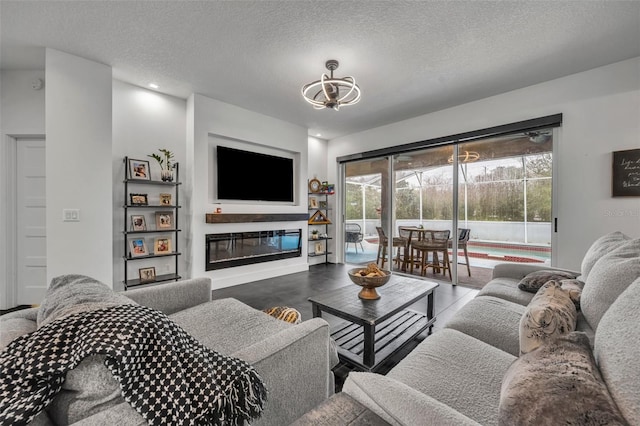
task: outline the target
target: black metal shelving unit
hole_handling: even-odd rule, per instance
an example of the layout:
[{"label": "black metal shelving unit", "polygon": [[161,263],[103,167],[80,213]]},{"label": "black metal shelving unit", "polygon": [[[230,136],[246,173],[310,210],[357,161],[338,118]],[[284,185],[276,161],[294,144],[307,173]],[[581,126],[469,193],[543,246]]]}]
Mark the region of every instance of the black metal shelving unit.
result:
[{"label": "black metal shelving unit", "polygon": [[[308,255],[309,258],[318,257],[324,257],[324,264],[329,264],[328,257],[333,252],[329,252],[328,241],[332,239],[331,237],[321,237],[314,239],[309,236],[308,239],[309,243],[314,242],[312,243],[322,242],[324,246],[324,252],[320,254],[316,254],[315,249],[315,243],[313,251],[309,250]],[[319,197],[324,197],[325,206],[320,208],[320,206],[313,208],[309,206],[310,219],[312,218],[316,211],[323,211],[325,215],[328,219],[328,213],[330,210],[328,203],[329,195],[333,195],[333,194],[321,192],[317,193],[310,192],[308,194],[309,198],[314,197],[321,198]],[[330,223],[324,223],[316,224],[311,222],[308,223],[310,227],[324,227],[325,235],[328,235],[328,231]]]},{"label": "black metal shelving unit", "polygon": [[[179,256],[180,256],[178,236],[181,231],[178,226],[180,209],[179,188],[181,184],[179,180],[179,164],[175,163],[174,181],[169,182],[153,180],[131,179],[129,175],[129,157],[123,159],[125,165],[124,194],[123,210],[124,214],[124,228],[123,232],[124,238],[124,291],[132,287],[170,281],[176,281],[182,278],[179,274]],[[129,237],[137,235],[147,235],[150,234],[171,234],[173,238],[172,252],[159,254],[151,253],[140,256],[131,256],[129,245]],[[171,211],[174,215],[174,229],[130,230],[131,223],[130,218],[132,210],[138,210],[142,211],[152,209],[158,211]],[[143,281],[138,278],[133,279],[129,277],[128,268],[128,263],[163,257],[174,257],[174,271],[166,274],[157,275],[153,281]],[[144,186],[157,188],[165,188],[172,191],[173,200],[171,205],[164,205],[158,204],[148,205],[131,204],[129,197],[132,192],[130,186]]]}]

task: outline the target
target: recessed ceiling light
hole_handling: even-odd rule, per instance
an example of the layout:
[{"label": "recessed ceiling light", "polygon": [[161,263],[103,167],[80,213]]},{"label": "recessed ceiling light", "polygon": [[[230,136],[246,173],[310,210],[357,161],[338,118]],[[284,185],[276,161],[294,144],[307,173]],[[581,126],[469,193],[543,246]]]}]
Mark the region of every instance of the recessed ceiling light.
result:
[{"label": "recessed ceiling light", "polygon": [[154,83],[150,83],[149,86],[150,88],[154,89],[158,89],[159,87],[158,85]]}]

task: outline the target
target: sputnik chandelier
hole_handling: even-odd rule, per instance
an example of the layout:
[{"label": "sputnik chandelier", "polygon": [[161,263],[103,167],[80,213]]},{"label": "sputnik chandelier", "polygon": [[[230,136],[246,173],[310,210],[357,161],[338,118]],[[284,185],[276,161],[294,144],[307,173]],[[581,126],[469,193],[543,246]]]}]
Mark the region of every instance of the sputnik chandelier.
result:
[{"label": "sputnik chandelier", "polygon": [[338,67],[340,63],[336,60],[328,60],[325,64],[326,68],[330,71],[330,77],[326,74],[322,74],[321,79],[303,86],[302,93],[304,99],[316,109],[320,109],[329,108],[338,111],[341,106],[353,105],[359,102],[361,95],[361,91],[353,77],[335,78],[333,73]]}]

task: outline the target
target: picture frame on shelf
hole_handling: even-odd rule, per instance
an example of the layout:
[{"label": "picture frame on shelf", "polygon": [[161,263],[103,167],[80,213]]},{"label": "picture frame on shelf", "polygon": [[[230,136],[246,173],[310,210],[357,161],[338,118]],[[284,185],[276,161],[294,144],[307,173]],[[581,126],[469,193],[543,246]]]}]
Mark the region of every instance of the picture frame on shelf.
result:
[{"label": "picture frame on shelf", "polygon": [[159,237],[154,239],[154,254],[166,254],[171,253],[171,239],[169,238],[163,237]]},{"label": "picture frame on shelf", "polygon": [[128,160],[129,179],[140,180],[150,180],[150,166],[149,161],[145,160],[129,159]]},{"label": "picture frame on shelf", "polygon": [[322,242],[316,242],[314,248],[314,252],[316,255],[320,255],[324,254],[324,247]]},{"label": "picture frame on shelf", "polygon": [[148,205],[148,195],[146,194],[130,193],[130,204],[133,205]]},{"label": "picture frame on shelf", "polygon": [[130,257],[137,257],[149,255],[146,244],[144,239],[139,238],[129,240],[130,253]]},{"label": "picture frame on shelf", "polygon": [[139,275],[140,283],[145,283],[154,282],[156,279],[156,271],[155,267],[148,267],[144,268],[140,268],[139,271]]},{"label": "picture frame on shelf", "polygon": [[144,215],[131,215],[131,230],[134,231],[146,231],[147,229],[146,224],[146,220]]},{"label": "picture frame on shelf", "polygon": [[326,209],[328,206],[327,201],[323,200],[319,200],[318,203],[318,208],[322,209]]},{"label": "picture frame on shelf", "polygon": [[159,196],[160,201],[160,205],[165,206],[171,206],[172,204],[172,194],[168,193],[160,193]]},{"label": "picture frame on shelf", "polygon": [[313,197],[310,197],[309,200],[309,207],[312,209],[317,209],[318,207],[318,202],[317,198]]},{"label": "picture frame on shelf", "polygon": [[173,212],[155,212],[156,225],[156,229],[161,230],[165,229],[169,230],[170,229],[174,229],[174,216]]}]

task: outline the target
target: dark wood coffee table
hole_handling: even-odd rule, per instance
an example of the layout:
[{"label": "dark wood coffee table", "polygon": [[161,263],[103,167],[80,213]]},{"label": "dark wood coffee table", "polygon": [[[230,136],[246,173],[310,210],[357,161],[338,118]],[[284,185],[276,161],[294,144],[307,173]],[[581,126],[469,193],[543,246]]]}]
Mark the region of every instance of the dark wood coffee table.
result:
[{"label": "dark wood coffee table", "polygon": [[[375,371],[387,360],[423,331],[429,329],[430,334],[436,319],[434,315],[434,292],[439,284],[434,282],[406,277],[394,274],[385,286],[377,288],[381,298],[377,300],[364,300],[357,297],[361,287],[353,284],[307,299],[312,303],[313,317],[321,317],[324,312],[346,320],[331,326],[331,337],[337,342],[340,359],[364,371]],[[426,314],[407,308],[422,298],[426,298]]]}]

